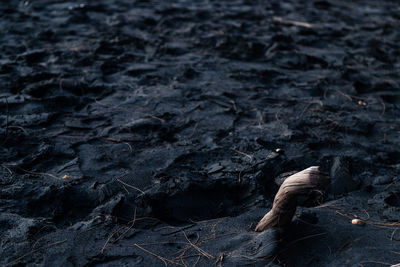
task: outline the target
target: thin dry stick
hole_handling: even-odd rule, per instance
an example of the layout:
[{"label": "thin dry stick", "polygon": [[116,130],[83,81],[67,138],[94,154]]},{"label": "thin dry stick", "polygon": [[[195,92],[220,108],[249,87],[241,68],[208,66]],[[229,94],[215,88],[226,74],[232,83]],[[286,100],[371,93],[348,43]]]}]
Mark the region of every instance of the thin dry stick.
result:
[{"label": "thin dry stick", "polygon": [[341,90],[335,90],[337,93],[351,101],[353,101],[352,96],[349,95],[340,91]]},{"label": "thin dry stick", "polygon": [[64,241],[59,241],[43,246],[36,249],[32,250],[18,258],[6,264],[5,265],[5,266],[9,266],[14,264],[24,258],[40,250],[47,248],[64,243],[68,240],[62,240]]},{"label": "thin dry stick", "polygon": [[13,172],[7,167],[3,165],[0,165],[2,167],[7,170],[10,175],[10,177],[13,176]]},{"label": "thin dry stick", "polygon": [[390,263],[377,261],[364,261],[359,263],[360,264],[371,263],[383,265],[388,266],[393,266],[391,267],[396,266]]},{"label": "thin dry stick", "polygon": [[[136,221],[136,209],[135,207],[134,216],[134,217],[132,221],[127,224],[131,224],[128,226],[126,226],[119,228],[112,233],[108,238],[105,243],[102,249],[101,248],[101,253],[103,254],[105,250],[109,245],[110,243],[113,244],[114,244],[126,235],[126,234],[134,225]],[[119,234],[120,230],[121,230],[125,227],[127,227],[128,228],[113,241],[111,243],[111,239],[117,234]]]},{"label": "thin dry stick", "polygon": [[197,265],[201,258],[201,256],[198,256],[197,260],[196,261],[193,265],[193,267],[195,267]]},{"label": "thin dry stick", "polygon": [[[169,241],[165,241],[163,242],[156,242],[142,243],[139,245],[143,246],[160,245],[168,245],[179,244],[179,245],[183,244],[187,244],[187,242],[179,241],[180,242],[176,241],[175,242]],[[119,246],[124,247],[131,247],[135,245],[127,244],[122,244]]]},{"label": "thin dry stick", "polygon": [[120,233],[118,232],[122,229],[120,228],[119,228],[116,230],[109,236],[100,252],[103,254],[105,250],[108,246],[108,244],[109,244],[112,237],[118,233]]},{"label": "thin dry stick", "polygon": [[249,158],[251,162],[253,159],[254,158],[250,155],[246,153],[240,151],[233,148],[230,149],[237,153],[243,156],[245,156]]},{"label": "thin dry stick", "polygon": [[271,19],[275,22],[282,23],[280,24],[291,26],[297,26],[307,28],[312,28],[312,25],[309,23],[297,21],[291,20],[284,20],[283,18],[279,17],[274,17]]},{"label": "thin dry stick", "polygon": [[[179,259],[183,257],[187,257],[186,254],[186,252],[193,248],[200,252],[199,257],[196,262],[193,266],[196,266],[202,256],[208,259],[215,259],[215,257],[207,253],[203,250],[201,252],[197,249],[199,244],[200,245],[203,244],[211,240],[233,234],[238,234],[236,233],[227,233],[229,234],[224,234],[216,236],[209,237],[202,240],[198,240],[200,239],[198,235],[196,242],[191,242],[192,244],[188,243],[184,243],[189,245],[185,248],[173,254],[176,254],[180,252],[181,252],[179,256],[174,259]],[[212,257],[213,258],[211,258],[205,255],[207,254]],[[189,239],[186,236],[187,240]],[[195,245],[196,246],[191,245],[194,244]]]},{"label": "thin dry stick", "polygon": [[181,261],[184,267],[188,267],[183,258],[181,258]]},{"label": "thin dry stick", "polygon": [[277,225],[278,227],[288,225],[291,221],[296,209],[297,204],[296,201],[299,194],[307,192],[310,190],[320,189],[325,187],[330,183],[330,179],[328,175],[320,171],[318,166],[313,166],[289,177],[285,180],[279,189],[275,197],[272,209],[263,217],[254,230],[260,232]]},{"label": "thin dry stick", "polygon": [[202,257],[204,255],[200,254],[192,254],[188,255],[185,255],[181,257],[178,258],[185,258],[198,257],[198,256]]},{"label": "thin dry stick", "polygon": [[166,266],[168,266],[168,263],[178,265],[183,265],[176,262],[161,256],[154,253],[144,248],[137,244],[132,244],[135,246],[145,252],[161,260],[165,265]]},{"label": "thin dry stick", "polygon": [[143,194],[145,194],[145,192],[138,188],[126,183],[121,180],[117,178],[116,180],[122,184],[126,186],[136,190],[142,193]]},{"label": "thin dry stick", "polygon": [[[17,166],[17,168],[29,174],[38,175],[43,175],[51,177],[57,180],[65,180],[65,178],[55,176],[55,175],[49,173],[41,172],[35,172],[29,171]],[[71,177],[69,176],[64,176],[69,178]]]},{"label": "thin dry stick", "polygon": [[321,236],[327,234],[324,232],[322,233],[320,233],[307,236],[297,239],[291,242],[287,245],[281,250],[280,249],[279,254],[283,253],[285,251],[290,247],[297,243],[302,241],[305,240],[316,237]]},{"label": "thin dry stick", "polygon": [[129,231],[130,230],[132,229],[135,224],[136,220],[136,209],[135,207],[134,216],[134,217],[132,221],[131,221],[129,226],[127,226],[127,229],[120,235],[119,235],[117,239],[113,241],[113,244],[117,242],[121,239],[125,237],[125,236]]},{"label": "thin dry stick", "polygon": [[8,136],[9,120],[9,108],[7,96],[3,97],[5,98],[6,106],[6,114],[7,112],[6,119],[6,125],[4,137],[3,144],[6,142]]},{"label": "thin dry stick", "polygon": [[[185,258],[191,257],[198,256],[198,258],[193,266],[196,266],[201,257],[205,257],[208,259],[212,259],[216,258],[214,257],[198,247],[197,245],[204,243],[205,240],[201,241],[199,241],[200,237],[198,235],[196,240],[195,243],[191,242],[184,231],[182,231],[187,241],[188,242],[184,243],[189,245],[185,248],[176,252],[175,254],[181,252],[179,256],[174,259],[176,260],[180,259],[181,260]],[[200,253],[198,254],[190,255],[186,255],[186,252],[193,248],[195,249]]]},{"label": "thin dry stick", "polygon": [[195,249],[205,257],[209,259],[214,259],[215,257],[204,251],[204,250],[200,248],[196,245],[191,242],[184,231],[181,232],[184,234],[186,240],[187,240],[191,247],[195,248]]},{"label": "thin dry stick", "polygon": [[380,98],[381,102],[381,103],[383,107],[383,109],[380,115],[382,118],[386,110],[386,106],[383,100],[381,99]]},{"label": "thin dry stick", "polygon": [[179,232],[183,230],[186,230],[190,228],[195,226],[196,225],[194,222],[193,224],[183,227],[180,228],[180,229],[167,233],[163,233],[160,235],[165,236],[166,236],[174,234]]},{"label": "thin dry stick", "polygon": [[[32,249],[34,249],[39,242],[52,234],[54,233],[49,233],[47,234],[46,234],[35,241],[36,242],[32,245]],[[43,229],[47,227],[48,226],[45,226],[41,228],[35,235],[36,235],[42,231]],[[66,231],[64,230],[60,231],[62,232]]]},{"label": "thin dry stick", "polygon": [[[180,252],[180,255],[175,258],[178,259],[186,254],[186,252],[190,250],[192,247],[191,245],[186,242],[184,243],[189,245],[187,246],[186,247],[182,249],[177,251],[178,252],[173,253],[173,255],[179,254]],[[197,235],[197,240],[195,242],[196,245],[200,244],[199,243],[200,237],[201,236]]]},{"label": "thin dry stick", "polygon": [[127,145],[129,149],[129,152],[132,153],[133,151],[133,149],[131,145],[126,141],[118,139],[110,138],[103,138],[104,140],[114,143],[121,143]]},{"label": "thin dry stick", "polygon": [[370,217],[369,213],[365,210],[363,211],[367,214],[367,218],[362,218],[361,219],[359,215],[352,213],[348,212],[347,210],[343,208],[338,208],[340,207],[339,205],[337,209],[336,206],[328,205],[321,205],[317,207],[314,208],[323,208],[329,211],[331,211],[340,216],[349,219],[350,221],[355,218],[360,218],[365,224],[372,225],[373,225],[380,228],[392,229],[398,227],[400,227],[400,222],[389,222],[374,220]]},{"label": "thin dry stick", "polygon": [[300,112],[299,118],[302,118],[303,116],[310,107],[314,104],[319,104],[322,108],[323,106],[323,105],[322,101],[318,100],[319,101],[313,101],[307,104],[306,106],[301,113]]},{"label": "thin dry stick", "polygon": [[15,125],[10,125],[9,124],[8,129],[19,129],[23,131],[27,136],[28,134],[28,133],[23,127]]},{"label": "thin dry stick", "polygon": [[394,236],[396,232],[399,228],[396,228],[392,233],[390,239],[392,241],[394,240],[399,241],[395,238],[394,237]]}]

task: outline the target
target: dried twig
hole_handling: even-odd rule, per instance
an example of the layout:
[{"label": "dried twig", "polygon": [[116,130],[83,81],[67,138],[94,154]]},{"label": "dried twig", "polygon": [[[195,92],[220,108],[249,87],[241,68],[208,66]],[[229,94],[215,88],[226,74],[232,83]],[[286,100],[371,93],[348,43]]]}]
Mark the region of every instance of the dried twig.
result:
[{"label": "dried twig", "polygon": [[383,98],[380,98],[381,102],[383,108],[381,113],[380,116],[383,117],[383,114],[384,116],[386,110],[386,106],[383,100],[381,99]]},{"label": "dried twig", "polygon": [[297,21],[291,20],[284,20],[283,18],[279,17],[274,17],[271,19],[275,22],[280,23],[284,25],[293,26],[297,26],[307,28],[312,28],[312,25],[309,23]]},{"label": "dried twig", "polygon": [[367,263],[383,265],[388,266],[393,266],[391,267],[395,266],[396,267],[396,266],[390,263],[377,261],[362,261],[364,262],[360,262],[359,265],[364,266],[363,264]]},{"label": "dried twig", "polygon": [[310,190],[320,189],[325,187],[330,183],[330,179],[328,175],[320,171],[318,166],[313,166],[289,177],[285,180],[279,189],[275,197],[272,209],[263,217],[256,227],[255,231],[260,232],[275,226],[284,226],[290,223],[295,212],[297,203],[296,202],[297,196]]},{"label": "dried twig", "polygon": [[18,129],[23,131],[25,135],[28,135],[28,133],[22,126],[14,125],[10,125],[9,124],[8,129]]},{"label": "dried twig", "polygon": [[[138,244],[137,243],[128,245],[126,244],[121,244],[121,246],[125,246],[130,247],[134,246],[155,257],[161,260],[167,267],[168,263],[178,265],[185,266],[188,264],[183,260],[190,258],[197,257],[197,258],[193,265],[189,266],[196,266],[201,259],[201,258],[205,258],[210,260],[216,258],[212,255],[211,255],[199,247],[199,245],[206,243],[211,240],[229,235],[237,234],[237,232],[219,235],[217,236],[208,237],[204,239],[200,240],[200,236],[197,235],[197,240],[191,241],[183,230],[181,231],[186,239],[186,241],[176,241],[154,242]],[[181,249],[180,249],[171,255],[177,255],[175,258],[171,259],[166,258],[142,247],[144,246],[155,245],[166,245],[166,244],[170,245],[173,244],[177,244],[181,245],[183,244],[188,245]],[[186,253],[192,249],[194,249],[199,253],[191,254],[187,255]]]},{"label": "dried twig", "polygon": [[394,238],[396,231],[400,228],[395,228],[395,229],[392,233],[390,239],[391,241],[395,240],[396,241],[400,241],[398,239]]},{"label": "dried twig", "polygon": [[202,249],[200,248],[196,245],[191,242],[184,231],[181,232],[184,234],[186,240],[187,240],[191,247],[193,247],[195,249],[201,254],[205,257],[209,259],[214,259],[215,257],[206,252]]},{"label": "dried twig", "polygon": [[[136,221],[136,208],[135,208],[133,220],[129,222],[126,226],[120,228],[119,228],[110,235],[106,241],[102,249],[101,248],[101,253],[104,253],[105,249],[109,246],[110,243],[113,244],[114,244],[125,236],[128,231],[131,230],[134,225]],[[120,230],[121,230],[125,227],[126,227],[126,230],[121,234],[113,241],[111,242],[111,240],[115,235],[119,234]]]},{"label": "dried twig", "polygon": [[131,185],[124,182],[118,178],[116,180],[122,184],[128,187],[136,190],[142,193],[143,194],[145,194],[145,192],[140,189],[136,187]]},{"label": "dried twig", "polygon": [[364,224],[371,225],[381,228],[390,229],[395,229],[399,227],[400,227],[400,222],[393,222],[381,221],[372,219],[369,213],[365,210],[362,210],[366,213],[367,217],[363,219],[360,215],[353,213],[350,212],[344,208],[342,208],[339,206],[328,205],[330,204],[326,205],[321,205],[313,208],[323,208],[334,213],[351,221],[356,218],[359,218]]},{"label": "dried twig", "polygon": [[65,175],[63,177],[59,177],[49,173],[41,172],[37,172],[29,171],[17,166],[17,168],[21,170],[26,173],[36,175],[42,175],[51,177],[57,180],[61,180],[60,181],[64,180],[68,178],[71,178],[71,176]]},{"label": "dried twig", "polygon": [[0,166],[7,170],[10,175],[11,178],[13,175],[13,173],[7,166],[1,165]]},{"label": "dried twig", "polygon": [[103,138],[104,140],[115,143],[121,143],[127,145],[129,149],[130,154],[131,153],[133,152],[133,148],[132,147],[128,142],[129,141],[120,140],[122,139],[107,138]]},{"label": "dried twig", "polygon": [[3,145],[6,141],[8,136],[9,120],[9,108],[7,96],[3,97],[5,98],[6,106],[6,126],[4,136]]},{"label": "dried twig", "polygon": [[192,224],[182,227],[181,227],[178,229],[171,232],[165,233],[160,234],[163,236],[166,236],[174,234],[180,232],[184,230],[186,230],[197,225],[196,223],[192,223]]},{"label": "dried twig", "polygon": [[253,159],[253,157],[252,156],[248,154],[233,148],[231,148],[231,150],[237,153],[250,159],[251,162]]},{"label": "dried twig", "polygon": [[4,265],[7,266],[14,265],[15,263],[28,256],[40,250],[54,246],[61,244],[66,242],[68,240],[62,240],[64,241],[59,241],[43,246],[36,249],[32,250],[18,258]]},{"label": "dried twig", "polygon": [[168,263],[178,265],[184,266],[183,265],[174,261],[161,256],[154,253],[144,248],[137,244],[132,244],[135,246],[145,252],[161,260],[165,265],[166,266],[168,266]]}]

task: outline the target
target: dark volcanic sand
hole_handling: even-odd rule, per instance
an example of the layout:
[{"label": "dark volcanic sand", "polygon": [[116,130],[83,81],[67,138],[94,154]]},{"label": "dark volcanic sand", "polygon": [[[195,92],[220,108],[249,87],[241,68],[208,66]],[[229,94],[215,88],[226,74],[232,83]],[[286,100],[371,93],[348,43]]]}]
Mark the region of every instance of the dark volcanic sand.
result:
[{"label": "dark volcanic sand", "polygon": [[[400,262],[400,123],[400,30],[400,9],[396,1],[231,1],[140,1],[118,0],[83,1],[10,1],[0,4],[0,150],[0,264],[14,266],[160,266],[166,265],[229,266],[383,266]],[[326,195],[314,193],[301,198],[293,223],[285,229],[275,229],[259,234],[253,232],[256,223],[269,209],[280,180],[289,172],[297,171],[317,164],[330,171],[333,182]],[[367,219],[364,226],[351,225],[353,218]]]}]

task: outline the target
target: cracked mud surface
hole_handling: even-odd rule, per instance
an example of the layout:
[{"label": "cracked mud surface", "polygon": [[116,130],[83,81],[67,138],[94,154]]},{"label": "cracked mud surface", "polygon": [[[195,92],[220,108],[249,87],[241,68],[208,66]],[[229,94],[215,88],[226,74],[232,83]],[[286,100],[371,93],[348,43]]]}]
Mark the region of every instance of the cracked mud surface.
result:
[{"label": "cracked mud surface", "polygon": [[[400,181],[400,62],[400,9],[394,1],[316,1],[129,1],[125,0],[71,1],[44,0],[31,2],[14,0],[0,6],[0,62],[0,264],[14,266],[241,266],[381,266],[400,262]],[[253,232],[256,223],[270,208],[279,183],[289,174],[318,164],[331,173],[332,185],[323,196],[314,193],[299,199],[299,207],[292,224],[286,229],[271,229],[259,235]],[[351,225],[353,217],[366,221],[364,226]]]}]

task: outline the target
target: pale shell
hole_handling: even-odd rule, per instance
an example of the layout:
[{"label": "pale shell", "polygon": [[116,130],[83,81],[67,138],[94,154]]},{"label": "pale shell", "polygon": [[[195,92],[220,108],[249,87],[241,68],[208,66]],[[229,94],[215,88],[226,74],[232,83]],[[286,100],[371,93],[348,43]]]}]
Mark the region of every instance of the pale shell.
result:
[{"label": "pale shell", "polygon": [[357,225],[364,225],[365,224],[363,220],[357,219],[352,219],[352,224]]}]

